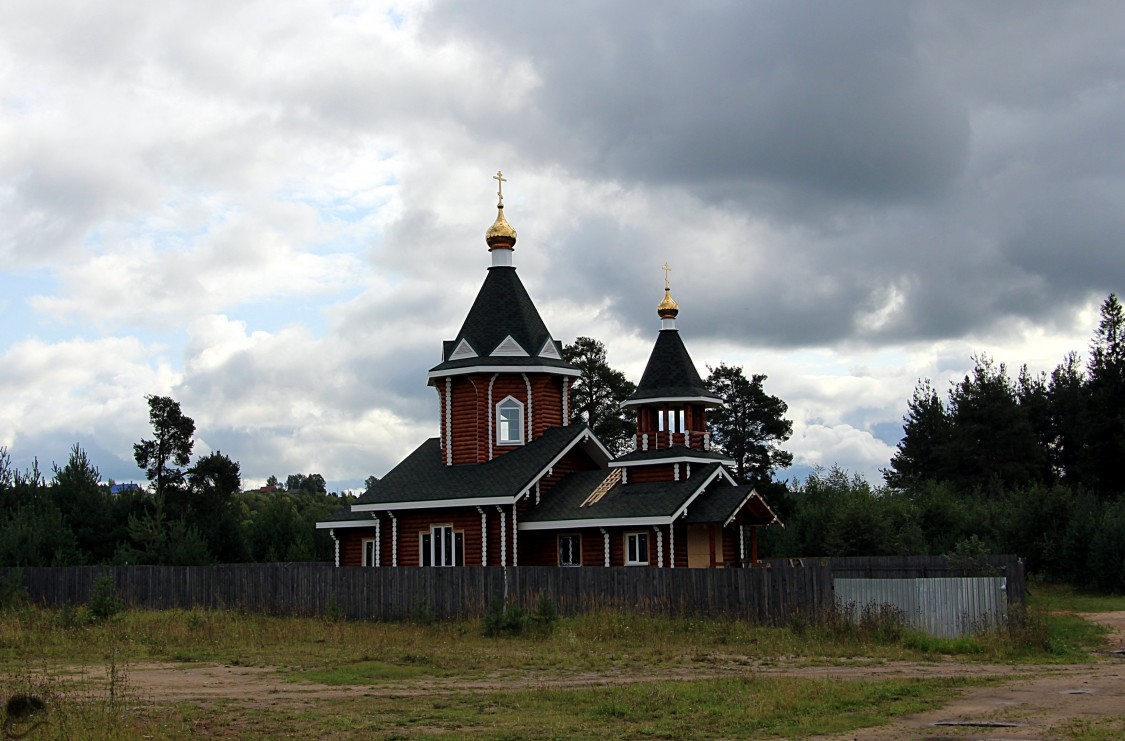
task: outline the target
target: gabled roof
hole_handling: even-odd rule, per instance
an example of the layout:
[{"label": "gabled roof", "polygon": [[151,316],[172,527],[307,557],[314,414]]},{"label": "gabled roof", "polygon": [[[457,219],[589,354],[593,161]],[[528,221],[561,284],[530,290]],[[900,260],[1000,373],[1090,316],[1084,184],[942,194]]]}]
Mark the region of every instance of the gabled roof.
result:
[{"label": "gabled roof", "polygon": [[721,405],[721,401],[709,391],[700,377],[676,329],[661,329],[643,374],[635,392],[624,402],[625,406],[666,399],[671,400],[678,399],[700,401],[708,404]]},{"label": "gabled roof", "polygon": [[590,471],[571,474],[564,478],[543,499],[542,503],[524,514],[519,523],[519,529],[524,530],[598,526],[602,524],[667,524],[675,517],[716,478],[723,479],[720,463],[711,463],[694,472],[688,480],[627,484],[617,484],[594,503],[583,505],[592,493],[608,474],[604,471]]},{"label": "gabled roof", "polygon": [[684,445],[676,445],[666,448],[643,450],[636,450],[620,456],[610,462],[610,467],[627,466],[658,463],[691,462],[699,462],[703,463],[718,462],[734,465],[734,461],[729,456],[717,451],[690,448]]},{"label": "gabled roof", "polygon": [[[442,362],[430,370],[430,377],[450,375],[481,367],[539,367],[565,372],[569,375],[579,375],[579,371],[561,358],[562,345],[553,339],[513,267],[509,266],[492,266],[457,336],[444,344]],[[466,343],[476,352],[476,357],[454,356],[455,351]],[[541,353],[549,341],[555,345],[556,353]]]},{"label": "gabled roof", "polygon": [[723,482],[707,492],[706,497],[700,497],[687,512],[686,522],[690,524],[717,523],[725,526],[734,521],[749,525],[761,525],[782,524],[777,516],[751,485],[733,485]]},{"label": "gabled roof", "polygon": [[579,448],[597,464],[605,466],[610,455],[585,424],[550,428],[540,437],[531,442],[486,463],[449,466],[444,464],[438,438],[430,438],[361,496],[353,507],[353,511],[362,512],[395,509],[512,503],[572,449]]}]

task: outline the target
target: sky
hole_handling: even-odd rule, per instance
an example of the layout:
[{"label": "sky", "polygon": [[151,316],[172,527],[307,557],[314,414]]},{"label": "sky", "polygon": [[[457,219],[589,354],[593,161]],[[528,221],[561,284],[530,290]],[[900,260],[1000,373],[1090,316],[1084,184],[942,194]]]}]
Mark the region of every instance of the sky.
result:
[{"label": "sky", "polygon": [[505,214],[519,234],[514,263],[548,327],[564,343],[586,335],[605,343],[611,365],[638,381],[657,333],[666,261],[681,312],[676,324],[701,373],[723,361],[766,376],[765,390],[787,402],[795,464],[782,479],[837,465],[878,484],[901,435],[908,400],[920,378],[945,391],[972,368],[974,354],[1048,373],[1071,351],[1087,354],[1101,302],[1125,288],[1125,6],[1118,2],[823,2],[735,0],[533,3],[523,2],[147,1],[9,0],[0,4],[0,442],[18,468],[64,464],[74,442],[86,449],[104,479],[142,480],[131,446],[149,435],[146,395],[172,396],[196,422],[196,455],[218,450],[240,462],[246,486],[294,473],[320,473],[338,490],[383,474],[438,429],[438,401],[425,376],[463,320],[490,264],[482,235],[496,216],[496,170],[505,172]]}]

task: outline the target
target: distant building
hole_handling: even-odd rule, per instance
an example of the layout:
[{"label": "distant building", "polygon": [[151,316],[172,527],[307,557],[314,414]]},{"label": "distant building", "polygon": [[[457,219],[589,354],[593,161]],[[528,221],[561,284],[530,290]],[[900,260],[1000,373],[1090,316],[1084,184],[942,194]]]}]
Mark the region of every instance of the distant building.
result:
[{"label": "distant building", "polygon": [[552,337],[516,273],[513,261],[516,232],[505,219],[501,192],[497,218],[485,234],[492,266],[457,336],[443,345],[442,361],[428,372],[428,383],[439,394],[440,435],[425,442],[362,495],[355,504],[316,526],[330,531],[336,543],[336,565],[366,566],[553,565],[559,566],[730,567],[756,560],[756,528],[779,521],[753,487],[738,484],[730,471],[733,461],[711,447],[706,425],[707,410],[723,404],[706,389],[674,325],[679,309],[667,283],[658,311],[662,326],[637,390],[624,404],[636,411],[638,424],[633,451],[615,458],[586,424],[572,423],[571,386],[582,374],[562,358],[562,343]]},{"label": "distant building", "polygon": [[120,484],[114,484],[110,486],[110,490],[111,494],[116,494],[127,491],[139,490],[142,487],[136,483],[124,483]]}]

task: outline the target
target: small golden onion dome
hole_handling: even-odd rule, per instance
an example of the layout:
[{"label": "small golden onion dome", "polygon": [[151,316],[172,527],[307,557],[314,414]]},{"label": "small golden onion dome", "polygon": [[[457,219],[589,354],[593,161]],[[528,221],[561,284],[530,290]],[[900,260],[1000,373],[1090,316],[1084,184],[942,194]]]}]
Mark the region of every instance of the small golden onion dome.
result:
[{"label": "small golden onion dome", "polygon": [[504,214],[504,207],[501,202],[498,206],[498,214],[496,220],[486,232],[486,241],[490,250],[497,247],[511,249],[513,249],[517,239],[517,234],[515,229],[506,221]]},{"label": "small golden onion dome", "polygon": [[657,307],[660,319],[673,319],[678,315],[679,309],[678,303],[671,298],[670,289],[666,287],[664,297]]}]

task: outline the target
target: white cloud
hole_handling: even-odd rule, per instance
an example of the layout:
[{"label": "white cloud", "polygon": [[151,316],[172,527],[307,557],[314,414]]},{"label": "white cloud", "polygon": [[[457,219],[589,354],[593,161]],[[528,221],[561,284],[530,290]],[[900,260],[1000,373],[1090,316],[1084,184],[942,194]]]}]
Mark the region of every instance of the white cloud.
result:
[{"label": "white cloud", "polygon": [[656,334],[663,262],[670,262],[682,333],[700,368],[724,359],[770,375],[766,388],[789,403],[798,462],[845,465],[870,475],[888,463],[888,436],[922,376],[942,390],[969,370],[973,352],[1049,371],[1068,350],[1085,351],[1101,299],[1125,281],[1125,252],[1118,250],[1125,128],[1119,86],[1125,62],[1115,36],[1122,10],[1115,4],[1007,8],[924,3],[881,9],[836,9],[802,3],[719,5],[700,10],[665,4],[552,6],[415,2],[82,3],[17,0],[0,5],[0,257],[8,286],[34,272],[35,288],[0,300],[0,445],[89,434],[125,463],[145,427],[144,394],[172,394],[200,424],[199,443],[239,458],[249,480],[316,468],[332,481],[380,474],[434,430],[435,404],[424,374],[461,323],[489,264],[482,237],[495,212],[493,171],[506,171],[508,216],[520,234],[515,263],[548,325],[563,342],[585,334],[605,341],[611,362],[638,380]]}]

